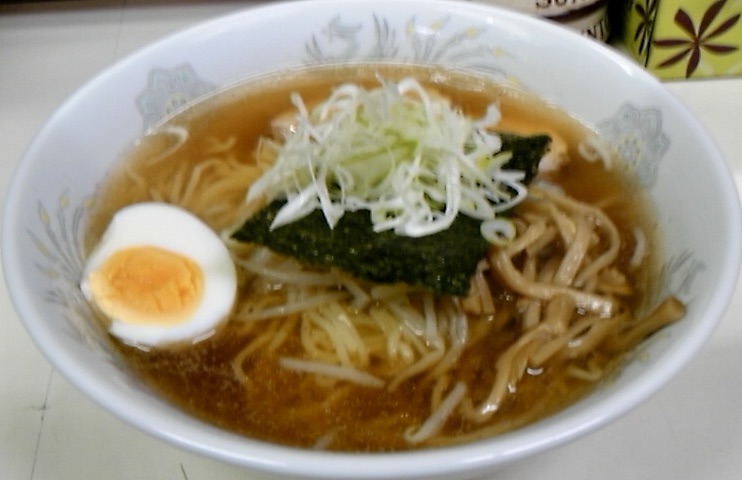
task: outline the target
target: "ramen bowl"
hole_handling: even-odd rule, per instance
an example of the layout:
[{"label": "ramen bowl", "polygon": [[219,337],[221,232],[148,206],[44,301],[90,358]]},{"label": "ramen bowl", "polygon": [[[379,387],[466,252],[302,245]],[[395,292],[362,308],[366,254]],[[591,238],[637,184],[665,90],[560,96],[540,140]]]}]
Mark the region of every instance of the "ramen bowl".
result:
[{"label": "ramen bowl", "polygon": [[[382,0],[364,1],[312,0],[252,8],[175,34],[121,61],[86,84],[49,119],[30,145],[11,182],[3,216],[3,260],[7,285],[19,317],[38,347],[69,382],[114,415],[165,442],[249,469],[289,477],[324,478],[464,478],[476,476],[584,436],[629,411],[661,388],[700,349],[721,318],[734,289],[742,244],[739,205],[730,173],[713,144],[694,118],[652,76],[605,46],[547,22],[490,6],[458,1]],[[98,327],[79,289],[84,260],[81,236],[100,181],[137,139],[165,117],[199,99],[251,77],[308,66],[372,62],[411,63],[469,71],[529,91],[567,111],[599,133],[633,169],[655,205],[663,244],[661,291],[677,296],[688,306],[685,318],[642,343],[613,379],[575,403],[543,419],[507,433],[459,445],[395,453],[337,453],[275,445],[237,435],[198,420],[153,394],[119,357]]]}]

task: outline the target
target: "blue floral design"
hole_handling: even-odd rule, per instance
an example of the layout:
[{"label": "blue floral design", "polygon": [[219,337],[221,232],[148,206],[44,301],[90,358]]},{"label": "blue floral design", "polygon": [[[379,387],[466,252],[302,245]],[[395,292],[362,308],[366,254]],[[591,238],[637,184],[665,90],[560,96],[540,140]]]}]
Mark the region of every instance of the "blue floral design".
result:
[{"label": "blue floral design", "polygon": [[692,285],[698,275],[706,269],[706,265],[694,257],[692,253],[687,250],[671,257],[663,266],[660,273],[660,283],[664,289],[661,293],[662,296],[673,295],[682,298],[687,298],[692,291]]},{"label": "blue floral design", "polygon": [[642,185],[648,188],[656,183],[657,179],[659,163],[670,145],[669,137],[662,131],[662,119],[661,112],[655,108],[639,109],[629,104],[625,104],[612,118],[599,124],[598,131],[616,148],[622,160],[627,164],[633,167]]},{"label": "blue floral design", "polygon": [[79,287],[84,267],[84,254],[82,245],[83,227],[84,220],[93,201],[93,197],[88,197],[78,202],[72,201],[66,191],[59,196],[55,209],[50,210],[40,202],[37,211],[40,229],[28,232],[32,242],[40,255],[35,262],[36,267],[50,281],[44,295],[47,303],[59,306],[70,328],[64,330],[65,334],[79,342],[84,343],[109,361],[116,362],[110,348],[101,332],[100,322],[90,321],[96,316],[89,303],[84,297]]},{"label": "blue floral design", "polygon": [[[380,60],[391,60],[414,63],[426,63],[452,65],[478,70],[505,77],[498,60],[505,52],[486,43],[481,39],[486,30],[476,27],[454,28],[449,25],[450,18],[444,17],[426,23],[421,21],[416,17],[411,17],[405,24],[404,32],[399,32],[390,26],[390,22],[382,16],[374,14],[370,29],[363,23],[346,22],[339,16],[334,16],[320,32],[312,35],[305,45],[308,64],[320,64],[347,61]],[[367,31],[372,35],[371,40],[365,37]],[[365,50],[361,45],[370,45]]]},{"label": "blue floral design", "polygon": [[150,72],[146,89],[136,98],[136,104],[144,120],[145,131],[152,127],[175,112],[181,109],[195,100],[214,91],[216,87],[200,79],[191,65],[186,64],[172,70],[154,69]]}]

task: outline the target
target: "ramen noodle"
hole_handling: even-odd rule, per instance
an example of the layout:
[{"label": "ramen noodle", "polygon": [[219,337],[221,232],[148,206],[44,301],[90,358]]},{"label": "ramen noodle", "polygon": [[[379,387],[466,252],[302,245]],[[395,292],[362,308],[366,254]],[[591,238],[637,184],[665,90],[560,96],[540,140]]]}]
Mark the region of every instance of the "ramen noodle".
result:
[{"label": "ramen noodle", "polygon": [[[145,201],[172,204],[193,214],[223,238],[236,268],[236,300],[227,320],[203,338],[161,346],[144,346],[114,339],[114,344],[140,378],[167,399],[197,417],[245,436],[288,445],[342,451],[395,451],[464,442],[498,434],[528,424],[573,403],[608,379],[628,352],[648,336],[683,316],[684,306],[675,298],[657,298],[659,241],[650,204],[628,171],[593,132],[553,105],[476,76],[429,68],[372,65],[310,69],[259,79],[229,89],[172,116],[143,138],[99,190],[86,239],[91,250],[117,211]],[[345,84],[361,90],[400,84],[411,78],[433,102],[444,101],[469,119],[487,118],[489,104],[499,111],[490,132],[549,135],[550,147],[524,197],[497,218],[505,237],[488,245],[471,276],[466,295],[443,294],[407,284],[370,281],[335,267],[305,262],[255,243],[235,241],[229,234],[257,209],[246,199],[247,191],[271,171],[281,141],[298,128],[286,114],[323,103]]]}]

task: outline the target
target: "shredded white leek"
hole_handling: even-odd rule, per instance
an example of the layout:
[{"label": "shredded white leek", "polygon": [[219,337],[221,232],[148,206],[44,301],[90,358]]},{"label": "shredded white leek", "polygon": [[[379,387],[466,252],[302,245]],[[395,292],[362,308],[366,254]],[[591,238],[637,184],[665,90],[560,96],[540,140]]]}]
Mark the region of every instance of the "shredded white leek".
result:
[{"label": "shredded white leek", "polygon": [[522,172],[501,170],[510,157],[501,151],[501,138],[491,130],[500,119],[499,109],[491,104],[482,118],[473,120],[451,106],[446,99],[430,93],[412,77],[397,82],[382,82],[378,88],[366,89],[354,84],[342,85],[324,102],[309,110],[297,93],[291,97],[297,109],[295,124],[278,149],[275,163],[248,191],[247,201],[263,198],[267,201],[282,198],[288,200],[271,225],[273,229],[299,219],[320,208],[330,227],[334,227],[345,212],[365,209],[370,211],[375,231],[393,230],[396,234],[413,237],[425,236],[448,228],[459,213],[483,220],[485,227],[483,233],[490,241],[505,242],[515,232],[498,213],[510,209],[527,195]]}]

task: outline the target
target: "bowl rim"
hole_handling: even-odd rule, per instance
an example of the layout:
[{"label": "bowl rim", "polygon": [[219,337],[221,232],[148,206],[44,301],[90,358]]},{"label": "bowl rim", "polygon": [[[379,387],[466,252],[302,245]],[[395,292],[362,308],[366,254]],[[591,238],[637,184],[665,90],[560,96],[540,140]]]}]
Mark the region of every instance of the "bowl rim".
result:
[{"label": "bowl rim", "polygon": [[[558,446],[605,425],[625,414],[661,389],[695,354],[711,335],[722,318],[735,291],[742,252],[742,215],[731,171],[708,134],[701,136],[706,151],[713,152],[718,182],[728,204],[729,260],[719,278],[719,289],[713,294],[716,301],[692,334],[683,339],[629,390],[571,415],[567,422],[554,415],[536,423],[537,427],[526,427],[496,437],[449,447],[389,453],[352,453],[322,452],[271,444],[215,430],[215,434],[195,439],[189,435],[203,429],[202,425],[182,428],[142,415],[140,410],[128,411],[108,384],[98,384],[80,377],[78,371],[82,366],[45,331],[43,320],[28,315],[34,311],[33,303],[12,280],[21,267],[16,254],[22,241],[14,236],[18,231],[17,207],[24,190],[21,180],[29,175],[34,165],[35,152],[42,147],[44,137],[89,89],[124,70],[147,52],[165,48],[196,33],[209,31],[227,23],[238,22],[246,15],[279,15],[297,8],[310,10],[313,5],[334,5],[351,2],[340,0],[293,0],[285,2],[249,6],[236,12],[197,24],[164,37],[115,62],[77,89],[49,118],[37,132],[17,166],[8,185],[2,221],[2,251],[5,280],[14,307],[34,343],[66,380],[107,411],[148,434],[188,450],[242,466],[273,473],[328,478],[430,478],[455,474],[472,474],[494,468]],[[667,101],[673,103],[685,121],[704,134],[704,129],[679,100],[663,87],[658,80],[632,61],[606,46],[589,40],[561,26],[540,19],[492,5],[450,0],[379,0],[371,2],[380,9],[386,4],[426,7],[435,4],[453,11],[458,9],[515,21],[572,41],[580,38],[586,47],[618,64],[631,75],[661,91]],[[209,443],[217,437],[228,440]]]}]

